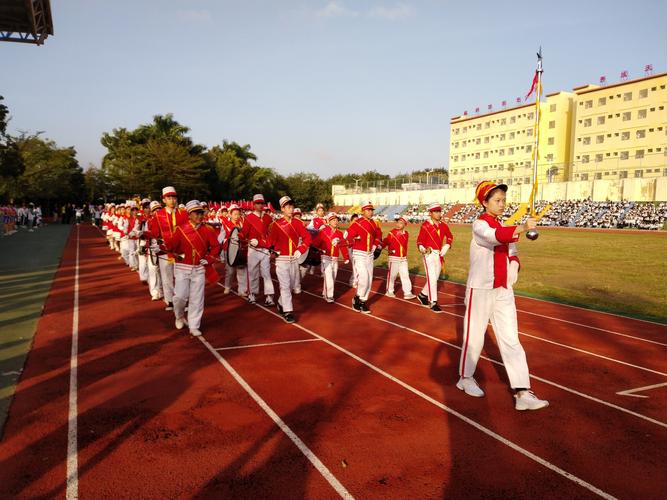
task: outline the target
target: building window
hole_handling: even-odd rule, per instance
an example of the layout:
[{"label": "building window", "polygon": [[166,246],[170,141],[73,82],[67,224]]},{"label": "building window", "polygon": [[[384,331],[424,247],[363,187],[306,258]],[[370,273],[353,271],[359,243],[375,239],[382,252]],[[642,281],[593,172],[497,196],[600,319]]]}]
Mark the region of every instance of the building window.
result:
[{"label": "building window", "polygon": [[491,128],[490,127],[490,122],[486,121],[488,122],[485,122],[484,127],[485,125],[485,129]]},{"label": "building window", "polygon": [[500,134],[499,137],[500,140],[503,141],[506,139],[506,134],[504,133],[502,134]]},{"label": "building window", "polygon": [[487,150],[485,153],[484,151],[483,158],[488,158],[489,156],[489,154]]},{"label": "building window", "polygon": [[639,97],[640,99],[647,98],[648,96],[648,89],[641,89],[639,92]]},{"label": "building window", "polygon": [[477,138],[475,141],[475,144],[479,145],[480,143],[481,145],[481,138]]},{"label": "building window", "polygon": [[603,161],[603,154],[596,154],[595,157],[595,161],[598,163]]},{"label": "building window", "polygon": [[592,119],[590,118],[588,118],[584,120],[584,127],[590,127],[592,123]]},{"label": "building window", "polygon": [[634,172],[634,176],[635,178],[639,178],[643,177],[643,170],[635,170]]},{"label": "building window", "polygon": [[508,155],[513,155],[514,153],[514,149],[515,148],[511,147],[509,148],[508,149]]},{"label": "building window", "polygon": [[604,143],[604,135],[598,135],[596,138],[596,144],[599,144]]},{"label": "building window", "polygon": [[550,112],[552,112],[552,113],[556,111],[556,106],[558,105],[554,104],[551,104],[550,107]]},{"label": "building window", "polygon": [[645,119],[647,115],[647,113],[646,109],[643,109],[638,111],[638,118],[641,119]]},{"label": "building window", "polygon": [[527,119],[532,120],[534,119],[534,113],[532,113],[534,112],[528,113],[527,118]]},{"label": "building window", "polygon": [[555,127],[555,121],[550,121],[548,127],[549,125],[549,129],[554,129]]},{"label": "building window", "polygon": [[583,144],[586,145],[590,145],[591,143],[591,138],[589,137],[584,137],[583,140]]},{"label": "building window", "polygon": [[595,173],[595,179],[598,180],[602,179],[602,174],[600,173]]},{"label": "building window", "polygon": [[515,132],[510,132],[509,137],[509,139],[514,139],[515,137]]},{"label": "building window", "polygon": [[490,140],[488,136],[484,138],[484,143],[487,144],[488,144]]},{"label": "building window", "polygon": [[593,101],[591,100],[586,100],[584,104],[584,108],[587,109],[592,108],[593,104]]},{"label": "building window", "polygon": [[467,126],[465,127],[463,127],[463,133],[466,133],[467,131]]},{"label": "building window", "polygon": [[631,118],[631,112],[624,112],[622,116],[622,120],[625,121],[629,121]]},{"label": "building window", "polygon": [[619,178],[623,179],[627,178],[627,171],[619,171]]},{"label": "building window", "polygon": [[480,153],[476,153],[475,155],[475,159],[479,159],[480,157]]},{"label": "building window", "polygon": [[642,149],[640,150],[636,150],[635,155],[635,159],[640,159],[644,158],[644,150]]},{"label": "building window", "polygon": [[550,162],[554,161],[553,160],[553,154],[547,154],[546,156],[546,160]]},{"label": "building window", "polygon": [[548,140],[548,145],[554,145],[555,140],[554,137],[549,137]]},{"label": "building window", "polygon": [[630,136],[630,132],[628,131],[624,132],[622,132],[621,136],[621,140],[629,140]]},{"label": "building window", "polygon": [[532,150],[532,145],[528,145],[525,147],[525,151],[527,152],[531,152]]},{"label": "building window", "polygon": [[627,160],[629,157],[629,152],[627,151],[622,151],[620,154],[620,159],[623,160]]},{"label": "building window", "polygon": [[623,94],[623,99],[624,101],[628,101],[632,100],[632,92],[627,92]]},{"label": "building window", "polygon": [[501,126],[502,125],[506,125],[506,118],[502,118],[500,121]]},{"label": "building window", "polygon": [[598,117],[597,118],[597,124],[600,125],[604,124],[605,122],[605,116],[600,116]]},{"label": "building window", "polygon": [[481,130],[482,125],[480,124],[482,123],[480,123],[476,125],[476,130]]},{"label": "building window", "polygon": [[637,130],[636,133],[636,138],[639,139],[645,138],[646,132],[645,130]]},{"label": "building window", "polygon": [[581,180],[583,181],[587,181],[588,179],[588,173],[582,173],[581,176]]},{"label": "building window", "polygon": [[606,98],[604,97],[602,97],[598,99],[598,106],[602,106],[606,104]]},{"label": "building window", "polygon": [[499,152],[499,156],[503,156],[505,155],[505,151],[504,149],[500,149]]},{"label": "building window", "polygon": [[510,118],[510,124],[514,124],[516,122],[516,118],[517,117],[513,116],[511,117]]},{"label": "building window", "polygon": [[582,155],[582,163],[589,163],[589,155]]}]

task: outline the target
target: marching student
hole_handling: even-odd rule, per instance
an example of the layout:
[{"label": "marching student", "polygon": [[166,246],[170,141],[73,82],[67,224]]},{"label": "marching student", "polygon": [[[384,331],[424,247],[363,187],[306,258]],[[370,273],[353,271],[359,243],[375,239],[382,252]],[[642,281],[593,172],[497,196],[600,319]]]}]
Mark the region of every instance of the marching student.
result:
[{"label": "marching student", "polygon": [[165,206],[155,211],[154,215],[149,224],[149,229],[153,238],[157,239],[159,245],[162,245],[161,249],[167,255],[159,255],[159,265],[163,294],[163,298],[166,304],[165,310],[173,310],[174,282],[174,257],[173,253],[166,249],[171,246],[171,240],[178,226],[187,223],[189,219],[187,212],[183,209],[177,207],[177,196],[176,189],[172,186],[168,186],[162,189],[162,200]]},{"label": "marching student", "polygon": [[[231,290],[233,277],[236,276],[237,286],[237,292],[240,297],[247,297],[249,293],[248,286],[248,271],[247,266],[237,266],[233,267],[229,262],[225,262],[224,294],[229,294]],[[243,220],[241,216],[241,208],[236,204],[229,205],[229,219],[224,219],[225,229],[227,235],[224,242],[224,249],[226,250],[229,244],[229,236],[234,227],[242,228],[243,224]]]},{"label": "marching student", "polygon": [[[305,266],[299,266],[299,271],[296,278],[295,286],[293,290],[294,294],[300,294],[302,290],[301,287],[301,281],[305,274],[307,270]],[[293,213],[293,219],[300,222],[305,225],[305,223],[302,219],[302,212],[299,207],[295,207]]]},{"label": "marching student", "polygon": [[[325,216],[325,206],[321,203],[317,203],[314,211],[315,213],[309,224],[308,223],[307,228],[311,233],[311,237],[314,238],[317,232],[328,226],[328,222]],[[302,277],[304,276],[306,271],[311,275],[314,275],[315,266],[308,266],[308,268],[302,268]]]},{"label": "marching student", "polygon": [[138,209],[135,201],[132,200],[128,202],[127,215],[125,225],[125,232],[127,236],[126,246],[128,257],[128,265],[131,271],[137,271],[139,263],[138,264],[137,248],[140,226],[139,218],[137,217]]},{"label": "marching student", "polygon": [[387,284],[386,295],[390,297],[395,297],[394,289],[397,275],[400,275],[401,282],[403,293],[403,298],[409,300],[416,297],[412,292],[412,284],[410,280],[407,255],[408,249],[409,233],[405,231],[405,227],[408,223],[405,217],[401,216],[396,221],[396,226],[387,235],[382,244],[382,248],[388,248],[388,261]]},{"label": "marching student", "polygon": [[275,260],[276,275],[279,281],[280,293],[278,300],[278,309],[287,323],[294,323],[292,296],[292,290],[294,289],[299,269],[298,258],[309,248],[311,241],[311,236],[302,223],[293,218],[294,203],[289,196],[283,196],[279,201],[280,208],[282,213],[282,218],[278,219],[271,225],[268,240],[268,246],[274,248],[278,255]]},{"label": "marching student", "polygon": [[293,214],[293,218],[303,222],[302,219],[302,212],[300,208],[298,207],[297,206],[294,210]]},{"label": "marching student", "polygon": [[[353,252],[349,252],[349,258],[351,266],[351,269],[349,283],[350,287],[356,288],[358,283],[354,266],[354,259]],[[350,227],[357,222],[360,214],[353,213],[350,218]],[[348,232],[346,229],[343,233],[346,241],[347,239]]]},{"label": "marching student", "polygon": [[137,252],[138,272],[140,281],[145,284],[148,284],[149,278],[149,274],[148,265],[149,257],[148,253],[150,242],[146,237],[148,220],[150,219],[150,200],[145,198],[141,200],[141,211],[137,214],[138,226],[136,229],[137,243]]},{"label": "marching student", "polygon": [[369,201],[362,206],[362,217],[347,229],[347,239],[352,249],[354,269],[357,282],[357,292],[353,300],[354,309],[365,314],[371,314],[367,302],[373,281],[374,253],[382,239],[382,233],[380,228],[372,218],[374,211],[373,204]]},{"label": "marching student", "polygon": [[[168,246],[169,251],[178,256],[178,261],[174,264],[175,285],[173,298],[176,329],[180,330],[187,324],[192,336],[201,336],[200,326],[204,308],[205,284],[207,275],[216,275],[212,265],[217,259],[220,252],[220,248],[217,237],[217,231],[208,224],[203,223],[204,215],[204,208],[198,200],[191,200],[185,205],[189,220],[176,228]],[[186,303],[188,307],[186,321],[185,316]]]},{"label": "marching student", "polygon": [[438,281],[445,255],[453,243],[453,236],[448,226],[442,220],[442,206],[436,202],[430,204],[428,208],[430,219],[423,222],[417,240],[418,250],[423,254],[423,260],[426,278],[426,282],[418,297],[423,306],[428,306],[433,312],[440,313],[441,309],[437,302],[437,293]]},{"label": "marching student", "polygon": [[470,266],[466,289],[463,341],[459,372],[460,378],[456,386],[467,394],[477,398],[485,395],[473,377],[483,346],[488,323],[492,324],[505,369],[514,393],[516,410],[537,410],[548,406],[548,401],[538,399],[530,389],[529,372],[525,353],[518,336],[518,326],[513,287],[517,280],[520,267],[516,246],[520,234],[536,227],[536,219],[528,218],[525,224],[514,226],[504,226],[500,220],[505,209],[507,185],[482,180],[476,188],[476,200],[486,211],[472,224],[472,238],[470,246]]},{"label": "marching student", "polygon": [[345,264],[349,263],[349,252],[342,233],[338,228],[339,218],[334,212],[328,214],[326,218],[329,224],[319,231],[313,240],[312,245],[320,249],[322,253],[321,257],[322,261],[321,266],[323,278],[323,296],[328,303],[334,303],[334,290],[338,267],[338,261],[341,254]]},{"label": "marching student", "polygon": [[150,213],[146,222],[143,235],[146,240],[147,248],[148,285],[151,296],[151,300],[155,301],[162,300],[163,295],[159,263],[160,259],[159,255],[160,251],[157,241],[157,236],[153,235],[150,230],[156,211],[160,209],[162,205],[155,200],[150,202],[149,209]]},{"label": "marching student", "polygon": [[269,228],[273,221],[270,215],[264,213],[265,201],[262,194],[254,194],[253,199],[253,211],[246,216],[241,231],[241,237],[249,242],[247,262],[250,292],[247,299],[252,304],[256,303],[256,296],[259,292],[259,281],[261,276],[264,285],[265,305],[270,307],[276,305],[272,297],[275,293],[270,270],[270,255],[268,242]]},{"label": "marching student", "polygon": [[[113,233],[113,247],[116,252],[120,254],[121,252],[121,247],[120,243],[121,237],[120,224],[121,224],[125,208],[125,204],[120,204],[115,207],[115,213],[112,219],[114,232]],[[122,260],[122,255],[119,255],[118,260]]]}]

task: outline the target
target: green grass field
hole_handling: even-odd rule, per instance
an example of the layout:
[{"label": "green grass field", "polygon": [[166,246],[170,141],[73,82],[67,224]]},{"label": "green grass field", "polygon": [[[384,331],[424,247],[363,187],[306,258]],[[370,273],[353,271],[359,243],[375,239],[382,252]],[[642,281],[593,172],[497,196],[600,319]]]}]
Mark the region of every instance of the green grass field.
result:
[{"label": "green grass field", "polygon": [[[667,235],[651,232],[638,234],[620,231],[611,233],[557,229],[540,229],[541,234],[538,240],[530,241],[522,237],[519,243],[519,254],[522,265],[519,280],[514,290],[519,294],[611,312],[620,313],[667,323]],[[468,274],[471,226],[450,226],[456,240],[445,261],[447,278],[456,282],[465,283]],[[409,263],[411,272],[423,274],[421,260],[416,248],[416,237],[419,230],[419,225],[411,225],[406,229],[410,232]],[[381,266],[386,266],[386,251],[375,263]],[[383,235],[392,228],[394,224],[384,224]]]}]

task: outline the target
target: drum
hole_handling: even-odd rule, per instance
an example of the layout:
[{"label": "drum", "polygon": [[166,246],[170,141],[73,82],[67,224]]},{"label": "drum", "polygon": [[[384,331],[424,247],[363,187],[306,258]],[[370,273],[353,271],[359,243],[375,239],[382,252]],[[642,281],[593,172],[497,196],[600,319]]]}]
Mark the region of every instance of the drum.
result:
[{"label": "drum", "polygon": [[231,231],[228,240],[226,252],[226,261],[230,266],[235,267],[245,266],[247,262],[248,245],[246,241],[241,240],[238,227],[234,227]]},{"label": "drum", "polygon": [[374,254],[373,256],[374,260],[378,259],[382,252],[382,248],[379,247],[375,249]]},{"label": "drum", "polygon": [[311,246],[303,253],[299,259],[299,264],[304,267],[313,266],[320,266],[321,262],[321,251],[317,247]]}]

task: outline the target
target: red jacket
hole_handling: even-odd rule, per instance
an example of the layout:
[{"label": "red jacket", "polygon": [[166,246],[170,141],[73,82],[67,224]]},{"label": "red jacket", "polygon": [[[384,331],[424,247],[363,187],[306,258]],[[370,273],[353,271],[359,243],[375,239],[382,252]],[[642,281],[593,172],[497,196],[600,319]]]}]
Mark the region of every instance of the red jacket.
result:
[{"label": "red jacket", "polygon": [[453,241],[453,236],[447,224],[441,221],[434,224],[431,220],[426,220],[421,227],[417,239],[417,245],[420,245],[426,248],[430,248],[434,250],[440,251],[445,244],[451,245]]},{"label": "red jacket", "polygon": [[160,238],[164,241],[164,247],[168,249],[171,245],[171,241],[178,226],[185,224],[189,222],[189,218],[186,211],[181,209],[176,209],[169,215],[164,207],[155,212],[149,223],[149,230],[152,237],[157,239]]},{"label": "red jacket", "polygon": [[128,227],[127,225],[128,231],[128,237],[133,240],[137,240],[139,238],[138,237],[135,232],[135,235],[130,235],[131,232],[135,229],[139,230],[141,227],[141,222],[139,217],[131,217],[131,216],[127,218],[128,222],[127,221]]},{"label": "red jacket", "polygon": [[179,262],[183,264],[194,265],[199,265],[201,260],[205,259],[208,264],[212,264],[220,253],[220,245],[217,239],[217,231],[207,224],[203,223],[196,227],[189,222],[177,227],[173,235],[167,248],[170,252],[180,257]]},{"label": "red jacket", "polygon": [[353,250],[358,250],[366,252],[370,252],[373,251],[372,247],[381,244],[382,232],[379,226],[372,219],[368,219],[361,217],[354,224],[350,225],[347,231],[347,238],[351,245]]},{"label": "red jacket", "polygon": [[[342,233],[339,229],[334,229],[330,226],[327,226],[320,231],[319,231],[312,241],[312,245],[321,250],[324,256],[338,257],[342,255],[344,260],[349,260],[349,252]],[[339,241],[337,245],[333,245],[332,241],[338,237]]]},{"label": "red jacket", "polygon": [[272,218],[267,214],[263,214],[260,218],[253,212],[245,217],[245,221],[241,230],[241,237],[247,240],[256,239],[258,240],[258,247],[263,248],[267,248],[271,245],[268,243],[269,229],[272,223]]},{"label": "red jacket", "polygon": [[308,226],[312,226],[312,228],[316,230],[320,230],[321,227],[327,225],[327,222],[325,218],[317,216],[315,216],[312,220],[310,225]]},{"label": "red jacket", "polygon": [[388,248],[389,256],[396,257],[407,257],[409,235],[407,231],[395,229],[392,229],[382,242],[383,248]]},{"label": "red jacket", "polygon": [[[288,222],[284,217],[275,221],[270,227],[267,247],[273,246],[276,251],[282,256],[292,256],[297,249],[303,254],[308,249],[311,243],[311,238],[310,234],[305,228],[304,224],[294,218]],[[248,224],[246,222],[245,228]]]}]

